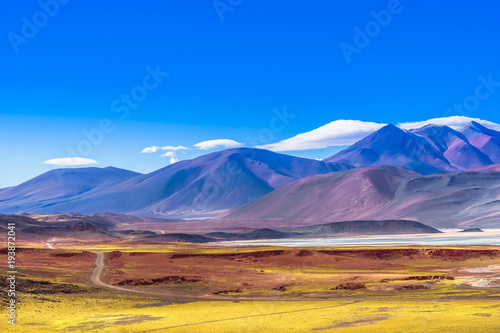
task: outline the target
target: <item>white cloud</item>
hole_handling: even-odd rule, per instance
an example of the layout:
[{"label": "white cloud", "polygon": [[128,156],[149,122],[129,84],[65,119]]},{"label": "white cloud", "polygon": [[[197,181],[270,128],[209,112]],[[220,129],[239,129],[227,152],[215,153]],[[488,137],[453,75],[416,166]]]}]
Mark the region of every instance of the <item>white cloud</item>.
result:
[{"label": "white cloud", "polygon": [[170,157],[170,163],[173,164],[179,161],[179,160],[176,155],[176,153],[172,151],[169,151],[159,156],[164,157]]},{"label": "white cloud", "polygon": [[263,145],[256,147],[276,151],[294,151],[325,148],[332,146],[341,146],[350,145],[358,141],[377,130],[386,125],[372,122],[365,122],[357,120],[336,120],[311,131],[299,134],[291,138],[276,143]]},{"label": "white cloud", "polygon": [[159,156],[163,157],[170,157],[175,156],[175,153],[171,151],[165,153]]},{"label": "white cloud", "polygon": [[163,150],[174,151],[181,150],[185,150],[189,149],[189,148],[182,146],[165,146],[160,148]]},{"label": "white cloud", "polygon": [[[353,144],[381,128],[387,124],[381,123],[367,122],[356,120],[336,120],[311,131],[299,134],[291,138],[275,143],[258,146],[256,147],[279,152],[290,151],[296,151],[325,148],[333,146],[345,146]],[[460,116],[452,116],[448,117],[436,118],[423,121],[401,123],[396,126],[406,130],[420,128],[429,124],[444,125],[448,126],[454,129],[459,129],[465,126],[472,121],[478,122],[488,128],[495,130],[500,131],[500,124],[480,119]]]},{"label": "white cloud", "polygon": [[51,159],[44,162],[43,163],[51,165],[66,166],[80,166],[94,164],[98,164],[98,162],[92,159],[76,157],[68,157],[70,158],[65,158]]},{"label": "white cloud", "polygon": [[244,144],[234,141],[235,140],[223,139],[218,139],[214,140],[204,141],[196,144],[193,146],[201,150],[207,150],[219,147],[231,148],[238,147],[242,146]]},{"label": "white cloud", "polygon": [[189,148],[182,146],[166,146],[162,147],[156,146],[153,146],[145,148],[140,152],[143,153],[154,153],[158,151],[159,150],[175,151],[180,150],[185,150],[189,149]]},{"label": "white cloud", "polygon": [[[256,148],[266,149],[278,152],[310,150],[311,149],[320,149],[335,146],[344,146],[351,145],[383,127],[385,123],[368,122],[356,120],[336,120],[311,131],[299,134],[288,139],[275,143],[257,146]],[[429,124],[444,125],[448,126],[454,129],[459,129],[465,126],[472,121],[478,122],[488,128],[495,130],[500,131],[500,124],[480,119],[461,116],[451,116],[447,117],[435,118],[423,121],[399,123],[397,126],[405,130],[420,128]],[[208,150],[219,147],[230,148],[239,147],[244,144],[228,139],[219,139],[200,142],[193,146],[201,150]],[[160,150],[168,151],[160,156],[169,157],[177,162],[177,158],[173,151],[190,149],[183,146],[165,146],[163,147],[154,146],[143,149],[142,153],[151,153]]]},{"label": "white cloud", "polygon": [[409,122],[397,124],[399,128],[406,129],[415,129],[420,128],[429,124],[441,125],[445,125],[450,127],[456,130],[462,128],[468,124],[472,121],[474,121],[488,128],[495,130],[500,131],[500,124],[484,120],[477,118],[473,118],[461,116],[452,116],[448,117],[435,118],[423,121],[415,122]]},{"label": "white cloud", "polygon": [[156,152],[161,148],[156,146],[153,146],[145,148],[140,152],[143,153],[152,153]]}]

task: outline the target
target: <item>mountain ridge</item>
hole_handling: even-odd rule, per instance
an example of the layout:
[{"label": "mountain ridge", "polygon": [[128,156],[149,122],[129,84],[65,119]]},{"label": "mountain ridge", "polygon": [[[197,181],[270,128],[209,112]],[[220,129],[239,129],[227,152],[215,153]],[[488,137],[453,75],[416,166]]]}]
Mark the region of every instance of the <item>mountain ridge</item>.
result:
[{"label": "mountain ridge", "polygon": [[383,220],[406,219],[414,220],[436,228],[452,228],[474,226],[486,227],[497,226],[500,218],[500,169],[477,171],[472,170],[447,173],[437,173],[429,175],[420,175],[405,169],[389,166],[377,166],[360,168],[330,174],[310,176],[289,184],[221,217],[221,220],[234,221],[244,225],[246,221],[266,220],[271,223],[286,222],[306,225],[312,223],[357,220]]},{"label": "mountain ridge", "polygon": [[472,121],[462,129],[456,130],[444,125],[429,124],[417,129],[405,130],[391,124],[385,126],[347,148],[323,161],[344,163],[358,167],[388,165],[405,168],[423,174],[430,174],[438,172],[454,172],[485,165],[500,164],[500,132],[491,130],[476,122]]},{"label": "mountain ridge", "polygon": [[[410,218],[441,225],[443,217],[435,203],[441,203],[445,208],[454,203],[469,210],[456,218],[459,223],[493,221],[496,215],[496,173],[500,169],[493,163],[500,158],[500,133],[473,122],[461,129],[456,130],[449,127],[430,124],[418,129],[404,130],[390,124],[371,134],[335,155],[322,161],[292,156],[261,149],[241,147],[219,151],[175,163],[147,174],[141,174],[117,168],[75,168],[52,170],[19,185],[0,190],[0,213],[31,213],[44,214],[77,212],[83,214],[108,213],[172,219],[196,219],[237,217],[250,207],[261,203],[263,198],[272,198],[269,206],[264,205],[257,216],[264,219],[268,218],[283,219],[293,211],[296,217],[308,221],[315,218],[327,222],[332,219],[379,219],[375,214],[388,219]],[[402,197],[421,206],[421,213],[400,201]],[[342,202],[343,211],[327,211]],[[414,191],[426,193],[433,201],[417,195]],[[282,188],[290,189],[290,184],[300,184],[289,193]],[[300,197],[301,192],[310,190],[310,197]],[[424,187],[428,184],[442,184],[429,190]],[[459,179],[461,188],[450,186]],[[482,193],[484,200],[469,193]],[[296,195],[299,200],[291,204]]]},{"label": "mountain ridge", "polygon": [[[31,191],[39,191],[41,196],[35,201],[30,202],[11,196],[7,202],[0,196],[0,212],[7,213],[29,212],[34,213],[73,212],[86,213],[120,213],[142,216],[171,217],[188,216],[203,217],[216,215],[222,210],[247,203],[295,180],[311,175],[349,169],[353,167],[339,163],[332,163],[280,154],[264,150],[251,148],[237,148],[215,152],[190,160],[181,161],[144,175],[138,174],[116,183],[110,183],[105,187],[92,187],[82,191],[73,191],[73,195],[57,196],[47,195],[43,197],[44,189],[37,187],[36,180]],[[90,169],[73,169],[73,174],[84,173]],[[15,193],[17,187],[8,189],[10,193]],[[66,175],[63,171],[62,176],[64,180]]]}]

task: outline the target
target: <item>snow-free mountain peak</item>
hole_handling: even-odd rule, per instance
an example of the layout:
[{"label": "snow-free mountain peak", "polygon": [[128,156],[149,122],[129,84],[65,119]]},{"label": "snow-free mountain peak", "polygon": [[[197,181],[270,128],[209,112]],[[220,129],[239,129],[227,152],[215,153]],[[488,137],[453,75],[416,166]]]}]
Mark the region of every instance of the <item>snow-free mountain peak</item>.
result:
[{"label": "snow-free mountain peak", "polygon": [[419,173],[426,174],[442,171],[454,171],[458,169],[451,165],[439,150],[426,139],[409,131],[404,130],[390,124],[373,133],[344,150],[329,158],[324,161],[345,163],[356,166],[369,166],[388,165],[405,168]]}]

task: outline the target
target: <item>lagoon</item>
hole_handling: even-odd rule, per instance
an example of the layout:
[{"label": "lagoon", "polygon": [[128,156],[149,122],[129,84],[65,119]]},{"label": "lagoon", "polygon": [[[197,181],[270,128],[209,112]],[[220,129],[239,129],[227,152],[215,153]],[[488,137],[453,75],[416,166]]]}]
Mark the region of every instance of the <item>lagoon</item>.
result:
[{"label": "lagoon", "polygon": [[226,241],[215,243],[216,245],[229,246],[243,246],[247,245],[268,246],[314,247],[362,246],[385,246],[389,245],[394,246],[427,245],[441,246],[462,245],[500,245],[500,229],[486,229],[484,232],[470,233],[459,232],[459,230],[440,230],[444,233],[434,234],[389,235],[351,236],[338,236],[307,238],[267,239],[240,241]]}]

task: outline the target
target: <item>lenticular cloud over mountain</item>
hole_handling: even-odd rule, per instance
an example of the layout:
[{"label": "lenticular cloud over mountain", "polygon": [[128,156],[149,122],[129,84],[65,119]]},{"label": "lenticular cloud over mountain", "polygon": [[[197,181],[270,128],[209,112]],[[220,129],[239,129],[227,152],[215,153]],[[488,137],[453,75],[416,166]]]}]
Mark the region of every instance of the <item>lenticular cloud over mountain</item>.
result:
[{"label": "lenticular cloud over mountain", "polygon": [[[388,124],[382,123],[368,122],[357,120],[336,120],[311,131],[299,134],[291,138],[275,143],[259,146],[258,148],[266,149],[279,152],[292,151],[299,151],[313,149],[320,149],[335,146],[345,146],[353,144],[383,127]],[[417,129],[430,124],[448,126],[456,130],[462,128],[473,121],[494,130],[500,130],[500,124],[477,118],[472,118],[461,116],[452,116],[448,117],[436,118],[423,121],[399,123],[396,126],[402,129]]]},{"label": "lenticular cloud over mountain", "polygon": [[277,143],[259,146],[258,148],[267,149],[274,151],[295,151],[324,148],[332,146],[342,146],[351,144],[357,141],[379,129],[385,125],[371,122],[365,122],[357,120],[337,120],[309,132],[303,133]]},{"label": "lenticular cloud over mountain", "polygon": [[424,121],[400,123],[397,126],[403,129],[415,129],[423,127],[430,124],[437,125],[442,125],[447,126],[453,129],[457,130],[466,126],[471,122],[475,122],[494,130],[500,131],[500,124],[495,123],[490,121],[484,120],[477,118],[473,118],[462,116],[451,116],[449,117],[435,118]]},{"label": "lenticular cloud over mountain", "polygon": [[94,164],[98,164],[98,162],[92,159],[87,158],[75,157],[69,157],[67,158],[63,158],[51,159],[44,162],[45,164],[63,166],[81,166]]},{"label": "lenticular cloud over mountain", "polygon": [[211,140],[200,142],[193,146],[201,150],[208,150],[221,147],[230,148],[234,148],[242,146],[244,144],[228,139],[214,139],[216,140]]}]

